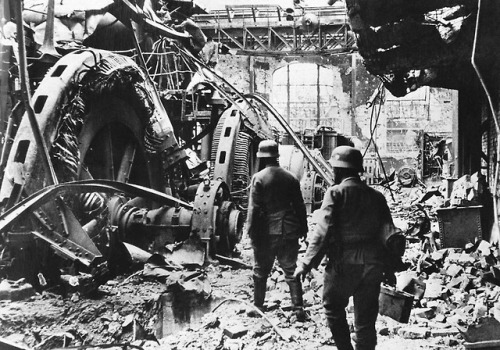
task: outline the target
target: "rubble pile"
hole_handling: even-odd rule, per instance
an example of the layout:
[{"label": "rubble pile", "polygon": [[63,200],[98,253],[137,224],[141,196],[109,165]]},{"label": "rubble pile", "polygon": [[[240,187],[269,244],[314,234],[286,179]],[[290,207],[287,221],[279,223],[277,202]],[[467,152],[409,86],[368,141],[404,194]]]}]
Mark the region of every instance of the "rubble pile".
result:
[{"label": "rubble pile", "polygon": [[[322,306],[323,276],[324,265],[310,272],[303,283],[305,310],[309,318],[303,323],[297,321],[293,313],[289,292],[282,271],[275,266],[268,280],[266,298],[266,312],[260,317],[255,317],[255,309],[252,304],[253,288],[251,268],[253,252],[247,238],[238,245],[241,258],[225,259],[194,269],[180,268],[149,257],[141,268],[131,275],[120,276],[100,286],[95,294],[85,295],[79,285],[85,279],[66,278],[60,289],[35,290],[23,280],[15,281],[2,280],[0,284],[0,338],[41,350],[87,344],[131,344],[144,349],[330,349],[332,345]],[[440,248],[436,211],[446,204],[446,200],[428,188],[398,188],[395,201],[389,201],[397,225],[406,233],[408,244],[403,260],[407,269],[398,273],[396,286],[386,288],[403,291],[411,296],[413,307],[407,323],[398,322],[387,316],[380,316],[377,323],[380,348],[415,349],[439,349],[464,348],[464,343],[484,340],[486,335],[468,336],[470,328],[478,329],[488,319],[496,322],[488,322],[487,339],[494,340],[500,329],[500,268],[497,246],[480,239],[461,248]],[[353,308],[351,303],[347,311],[351,326],[353,322]],[[301,252],[307,247],[303,244]]]},{"label": "rubble pile", "polygon": [[[487,237],[490,227],[484,219],[489,203],[489,194],[484,183],[484,177],[475,174],[450,181],[441,186],[403,188],[395,185],[393,189],[397,194],[397,201],[388,200],[396,225],[404,230],[409,244],[404,257],[408,269],[397,274],[397,289],[413,294],[415,301],[408,326],[396,325],[392,332],[409,339],[435,337],[448,337],[449,341],[448,345],[453,345],[455,338],[467,340],[468,329],[490,319],[500,316],[498,312],[500,289],[498,247],[481,238]],[[388,198],[388,189],[385,193]]]},{"label": "rubble pile", "polygon": [[44,291],[36,294],[23,301],[0,300],[0,336],[4,339],[30,348],[43,349],[49,349],[86,344],[100,344],[128,342],[135,338],[142,339],[148,333],[143,329],[151,326],[156,314],[155,303],[164,288],[160,283],[143,280],[134,280],[124,283],[122,279],[109,281],[104,285],[100,286],[98,291],[95,295],[83,297],[77,292],[66,294]]},{"label": "rubble pile", "polygon": [[453,336],[466,332],[469,326],[479,323],[482,318],[489,317],[499,317],[500,299],[500,280],[497,248],[482,240],[468,246],[464,249],[450,248],[429,252],[422,251],[419,244],[415,243],[408,250],[406,257],[412,264],[412,269],[397,274],[397,288],[410,293],[416,298],[409,327],[403,327],[398,330],[398,334],[406,338],[425,338],[431,336]]},{"label": "rubble pile", "polygon": [[[252,294],[251,270],[215,264],[204,269],[205,283],[196,283],[193,287],[204,299],[211,300],[210,307],[203,316],[191,314],[173,318],[180,324],[170,335],[166,324],[175,320],[161,319],[169,304],[160,305],[170,286],[179,284],[171,281],[185,281],[183,290],[189,289],[189,279],[200,271],[185,272],[182,278],[178,276],[180,271],[170,272],[170,280],[140,273],[128,278],[120,277],[99,287],[98,294],[90,298],[74,293],[63,296],[49,292],[38,293],[23,302],[2,301],[0,319],[2,337],[40,349],[47,349],[65,345],[124,343],[130,342],[144,348],[179,349],[328,349],[331,345],[321,302],[323,281],[322,274],[323,265],[309,274],[304,282],[304,299],[309,319],[303,323],[295,322],[287,285],[279,269],[274,269],[268,284],[265,318],[250,317]],[[483,241],[467,249],[448,248],[429,253],[421,252],[419,243],[411,243],[404,260],[411,264],[411,269],[398,274],[398,287],[414,294],[415,304],[408,324],[400,323],[381,315],[377,324],[380,344],[403,349],[444,349],[457,345],[457,336],[470,324],[485,316],[498,314],[498,297],[500,290],[496,283],[496,250]],[[249,246],[242,249],[242,260],[250,263],[252,252]],[[349,306],[349,318],[352,324],[353,308]],[[207,292],[206,281],[211,285]],[[165,331],[159,336],[162,326]]]}]

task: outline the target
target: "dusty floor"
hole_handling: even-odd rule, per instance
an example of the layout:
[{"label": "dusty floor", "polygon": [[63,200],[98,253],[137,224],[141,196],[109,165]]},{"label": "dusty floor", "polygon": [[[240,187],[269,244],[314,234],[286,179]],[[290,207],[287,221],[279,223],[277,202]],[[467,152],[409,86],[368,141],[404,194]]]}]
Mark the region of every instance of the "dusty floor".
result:
[{"label": "dusty floor", "polygon": [[[336,349],[330,342],[320,302],[321,288],[317,289],[322,277],[319,271],[314,272],[304,286],[306,309],[311,319],[303,323],[295,322],[294,316],[285,306],[290,304],[286,283],[277,269],[272,276],[266,300],[272,306],[278,299],[282,306],[266,313],[269,320],[248,317],[246,312],[252,308],[248,304],[252,299],[251,270],[215,264],[206,268],[206,275],[211,287],[211,301],[206,303],[208,311],[217,307],[215,311],[202,315],[195,306],[188,307],[192,312],[175,316],[178,321],[167,320],[161,322],[166,309],[171,310],[169,302],[162,308],[159,296],[166,291],[166,284],[140,276],[130,278],[120,277],[100,287],[98,293],[91,298],[84,298],[74,294],[64,297],[47,291],[21,302],[1,302],[0,307],[0,336],[39,349],[48,349],[67,345],[123,343],[132,342],[145,348],[180,349]],[[456,343],[449,337],[436,337],[425,339],[406,339],[396,334],[398,330],[403,325],[381,315],[376,325],[380,332],[388,335],[379,335],[379,349],[438,349],[457,348]],[[246,335],[231,340],[223,331],[236,328],[248,331]],[[251,263],[251,248],[244,244],[242,248],[242,259]],[[273,331],[269,322],[273,322],[287,340],[282,339]],[[157,341],[146,340],[153,339],[152,334],[165,335]]]},{"label": "dusty floor", "polygon": [[[47,291],[20,302],[0,301],[0,337],[35,349],[49,349],[66,346],[78,346],[84,344],[122,344],[131,343],[146,349],[229,349],[335,349],[330,340],[330,334],[326,326],[321,303],[322,277],[321,271],[313,271],[304,284],[304,297],[309,320],[303,323],[297,322],[288,307],[290,303],[288,288],[281,273],[276,269],[269,280],[266,301],[272,310],[266,312],[267,319],[248,317],[247,312],[252,309],[252,278],[250,269],[214,263],[202,269],[201,284],[191,286],[191,292],[167,293],[168,279],[149,277],[140,274],[120,276],[100,287],[97,293],[90,297],[71,292],[64,296]],[[428,336],[423,339],[409,339],[413,336],[401,336],[400,328],[408,326],[381,315],[377,322],[379,349],[463,349],[461,335]],[[242,262],[252,265],[252,252],[248,240],[244,240],[239,246]],[[433,329],[438,325],[429,321],[426,329]],[[442,324],[438,326],[449,330],[450,325]],[[409,324],[417,323],[412,315]],[[276,327],[281,336],[272,328],[271,323]],[[230,333],[237,333],[233,338],[229,337]]]}]

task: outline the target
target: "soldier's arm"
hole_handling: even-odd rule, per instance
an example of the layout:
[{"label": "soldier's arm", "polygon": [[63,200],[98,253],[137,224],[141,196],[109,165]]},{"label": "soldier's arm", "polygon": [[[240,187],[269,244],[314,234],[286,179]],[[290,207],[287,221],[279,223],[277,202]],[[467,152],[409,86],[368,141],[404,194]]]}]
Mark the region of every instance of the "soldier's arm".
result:
[{"label": "soldier's arm", "polygon": [[303,199],[299,181],[297,179],[293,186],[293,198],[292,202],[293,208],[298,219],[300,224],[301,234],[305,237],[307,234],[308,230],[307,217],[307,213],[305,204]]},{"label": "soldier's arm", "polygon": [[[406,244],[406,240],[404,235],[401,230],[394,225],[393,219],[385,197],[380,193],[380,203],[378,207],[380,208],[381,226],[380,234],[383,244],[388,251],[387,257],[390,258],[393,256],[398,259],[403,255],[405,250]],[[394,262],[393,260],[391,264]]]},{"label": "soldier's arm", "polygon": [[315,212],[313,221],[316,223],[314,230],[308,238],[309,244],[304,257],[302,258],[302,262],[307,270],[317,266],[325,254],[328,246],[329,233],[333,231],[334,219],[335,193],[331,187],[325,195],[321,208]]},{"label": "soldier's arm", "polygon": [[383,222],[387,222],[392,224],[393,222],[392,216],[386,200],[382,193],[381,195],[380,193],[380,205],[379,207],[381,212],[380,213],[381,217]]},{"label": "soldier's arm", "polygon": [[251,239],[254,239],[256,234],[255,229],[255,224],[254,222],[255,218],[259,216],[258,213],[261,209],[259,204],[260,194],[260,184],[254,175],[251,181],[251,184],[249,196],[249,203],[247,213],[247,220],[246,225],[247,233]]}]

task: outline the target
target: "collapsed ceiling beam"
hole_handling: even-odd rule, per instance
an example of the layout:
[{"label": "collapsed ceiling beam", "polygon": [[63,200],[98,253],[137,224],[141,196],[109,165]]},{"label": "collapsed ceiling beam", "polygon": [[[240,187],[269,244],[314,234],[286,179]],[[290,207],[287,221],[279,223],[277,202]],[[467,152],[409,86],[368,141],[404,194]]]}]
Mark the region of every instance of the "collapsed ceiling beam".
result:
[{"label": "collapsed ceiling beam", "polygon": [[348,14],[351,19],[358,13],[367,26],[380,26],[389,23],[395,22],[407,17],[419,15],[445,7],[451,7],[459,5],[463,5],[472,8],[477,7],[477,0],[346,0]]}]

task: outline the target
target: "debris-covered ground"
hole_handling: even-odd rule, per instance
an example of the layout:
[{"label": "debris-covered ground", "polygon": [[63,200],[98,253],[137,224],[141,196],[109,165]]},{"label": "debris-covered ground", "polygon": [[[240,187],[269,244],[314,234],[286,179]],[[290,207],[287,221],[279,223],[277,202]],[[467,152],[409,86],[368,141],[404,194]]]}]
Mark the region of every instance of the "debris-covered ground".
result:
[{"label": "debris-covered ground", "polygon": [[[170,309],[169,299],[162,304],[162,294],[166,292],[166,284],[138,275],[127,280],[123,276],[101,286],[97,294],[91,298],[79,297],[77,293],[65,297],[49,292],[35,295],[25,301],[12,302],[3,300],[0,309],[1,337],[39,349],[47,349],[66,345],[124,343],[138,339],[133,343],[148,348],[174,349],[324,349],[332,348],[321,305],[322,280],[320,271],[313,271],[304,285],[306,309],[311,319],[303,323],[296,323],[290,309],[291,304],[284,277],[276,270],[270,279],[266,299],[269,310],[265,314],[268,319],[247,317],[247,312],[251,309],[252,291],[251,270],[215,264],[206,269],[206,276],[211,286],[211,301],[206,303],[210,310],[217,309],[202,316],[203,302],[190,305],[181,313],[172,312],[178,323],[165,319],[162,324],[160,319],[166,314],[165,309]],[[436,344],[444,346],[456,344],[453,340],[457,331],[450,330],[452,337],[433,336],[428,339],[407,340],[397,334],[407,327],[381,315],[378,324],[381,345],[386,344],[398,349],[435,348]],[[422,329],[414,329],[406,336],[421,338]],[[243,258],[250,260],[251,252],[249,247],[243,250]],[[167,335],[155,342],[151,334]],[[280,336],[273,330],[273,326],[277,327]],[[177,331],[168,336],[170,330]],[[182,322],[191,319],[193,323]],[[184,297],[189,298],[190,292]]]},{"label": "debris-covered ground", "polygon": [[[322,287],[322,267],[311,272],[304,283],[304,299],[309,319],[303,323],[297,322],[292,313],[288,287],[280,270],[276,269],[269,280],[266,298],[267,310],[264,317],[250,317],[248,311],[252,310],[252,278],[251,273],[252,251],[248,241],[244,239],[238,246],[241,255],[238,259],[216,262],[192,271],[167,268],[149,263],[132,275],[120,276],[99,287],[97,292],[89,296],[83,296],[70,287],[63,290],[49,289],[36,294],[20,281],[2,281],[0,287],[0,338],[38,350],[87,344],[134,344],[142,348],[177,349],[334,349],[326,324],[321,303]],[[442,199],[431,198],[416,206],[411,204],[425,193],[420,189],[403,189],[398,190],[391,205],[396,222],[405,227],[409,243],[404,259],[408,269],[397,274],[398,287],[413,295],[414,300],[409,323],[400,323],[386,316],[380,316],[377,323],[380,349],[457,349],[470,347],[465,343],[497,339],[499,333],[495,316],[500,317],[500,304],[497,300],[500,293],[500,275],[496,249],[480,239],[464,248],[434,249],[437,226],[434,210],[442,204]],[[473,334],[469,326],[488,321],[480,335]],[[352,307],[349,307],[349,316],[352,322]]]}]

